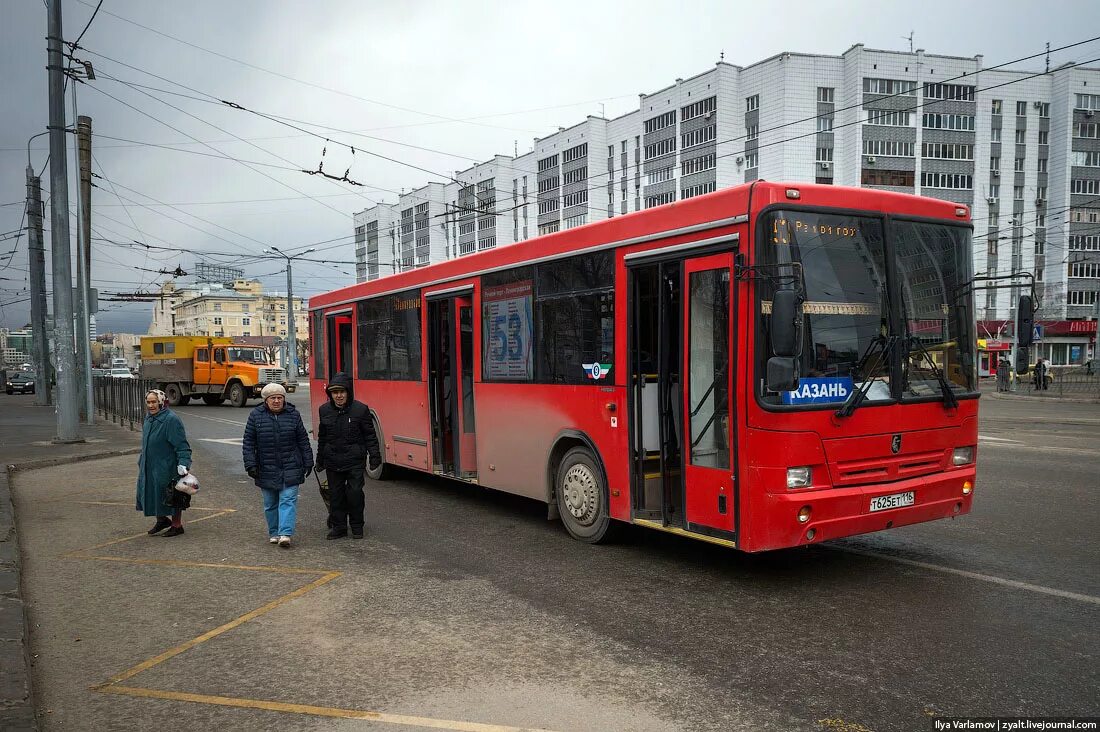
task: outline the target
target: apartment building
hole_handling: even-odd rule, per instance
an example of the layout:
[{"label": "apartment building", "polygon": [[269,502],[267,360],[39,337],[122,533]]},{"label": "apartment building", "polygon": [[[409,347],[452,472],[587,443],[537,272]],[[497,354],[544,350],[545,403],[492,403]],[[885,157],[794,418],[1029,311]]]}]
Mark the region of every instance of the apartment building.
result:
[{"label": "apartment building", "polygon": [[[720,61],[712,68],[640,97],[637,109],[611,120],[593,116],[533,142],[531,151],[515,157],[500,156],[457,173],[453,181],[436,184],[446,214],[442,245],[426,259],[393,254],[393,267],[372,267],[367,245],[357,248],[359,280],[526,239],[759,179],[870,187],[946,199],[972,207],[975,272],[991,276],[1027,271],[1035,276],[1042,307],[1038,317],[1048,321],[1073,321],[1091,316],[1100,297],[1100,80],[1100,69],[1065,66],[1040,75],[1037,71],[983,70],[983,55],[967,57],[875,50],[856,44],[839,56],[786,52],[744,67]],[[991,325],[1014,318],[1014,292],[997,290],[977,293],[978,319]],[[404,197],[397,206],[383,204],[356,215],[356,226],[403,227]],[[1059,361],[1059,351],[1047,342],[1045,353]],[[495,200],[495,217],[484,205]]]},{"label": "apartment building", "polygon": [[[257,280],[239,279],[225,285],[206,283],[178,286],[172,280],[162,285],[163,298],[154,308],[154,315],[150,330],[150,335],[205,335],[217,337],[288,337],[288,316],[286,295],[275,292],[265,293],[262,283]],[[295,297],[293,302],[296,332],[298,339],[308,338],[307,317],[302,298]]]}]

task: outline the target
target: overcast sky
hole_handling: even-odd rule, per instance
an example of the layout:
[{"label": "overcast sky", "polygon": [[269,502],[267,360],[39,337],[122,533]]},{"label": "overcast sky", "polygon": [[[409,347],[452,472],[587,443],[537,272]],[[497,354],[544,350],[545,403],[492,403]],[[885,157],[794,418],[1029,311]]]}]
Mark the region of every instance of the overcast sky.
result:
[{"label": "overcast sky", "polygon": [[[307,2],[107,0],[81,42],[80,58],[92,61],[100,79],[77,87],[79,112],[93,117],[96,185],[93,195],[93,280],[102,292],[151,291],[165,277],[146,270],[193,268],[197,255],[102,242],[98,238],[215,253],[207,261],[235,262],[271,289],[286,290],[279,262],[241,259],[271,245],[286,249],[331,240],[317,256],[348,264],[302,264],[294,268],[295,292],[307,295],[354,282],[351,213],[380,201],[498,153],[527,152],[533,140],[596,113],[613,117],[636,108],[638,92],[650,92],[711,67],[723,51],[728,62],[745,66],[785,50],[838,55],[857,42],[871,48],[907,50],[910,30],[917,48],[961,57],[982,53],[990,66],[1100,34],[1100,3],[1095,0],[940,2],[648,2]],[[47,125],[46,10],[41,0],[0,0],[0,325],[17,327],[28,321],[26,236],[9,238],[22,221],[27,139]],[[325,141],[261,117],[202,100],[206,95],[238,103],[250,109],[347,132],[307,128],[358,148],[358,154],[329,143],[324,169],[366,184],[360,188],[281,168],[317,169]],[[148,304],[103,303],[98,329],[144,332],[152,309]],[[64,37],[75,40],[94,10],[95,1],[64,0]],[[1100,58],[1100,42],[1055,55],[1051,64]],[[40,170],[46,159],[46,137],[32,145],[32,163]],[[252,168],[221,156],[268,165]],[[409,165],[371,157],[369,150]],[[1042,69],[1041,58],[1020,68]],[[174,146],[187,153],[137,143]]]}]

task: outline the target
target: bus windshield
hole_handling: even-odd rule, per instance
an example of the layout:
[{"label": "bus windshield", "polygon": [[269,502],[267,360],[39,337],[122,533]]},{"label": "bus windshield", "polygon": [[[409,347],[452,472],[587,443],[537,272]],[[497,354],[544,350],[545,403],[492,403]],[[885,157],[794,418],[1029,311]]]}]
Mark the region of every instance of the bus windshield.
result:
[{"label": "bus windshield", "polygon": [[[800,389],[794,392],[773,393],[761,386],[761,401],[773,404],[843,403],[854,390],[870,380],[863,403],[890,400],[890,366],[885,339],[888,332],[888,310],[883,221],[877,218],[818,212],[772,211],[765,216],[759,239],[761,265],[801,263],[805,290]],[[759,348],[761,373],[770,353],[767,317],[776,269],[766,266],[757,280],[763,326]]]},{"label": "bus windshield", "polygon": [[269,364],[265,350],[258,348],[230,348],[228,351],[228,357],[230,361],[238,361],[249,362],[255,364]]},{"label": "bus windshield", "polygon": [[[805,294],[799,389],[791,392],[770,393],[759,379],[761,401],[777,405],[839,404],[845,402],[854,390],[865,390],[864,404],[898,399],[945,398],[944,389],[957,393],[972,392],[975,384],[974,335],[972,296],[961,294],[971,277],[968,255],[969,228],[914,221],[891,220],[887,231],[885,220],[877,217],[806,211],[772,211],[765,215],[759,243],[759,261],[765,265],[801,263]],[[758,280],[761,322],[758,366],[762,375],[770,353],[768,318],[775,268],[765,267]],[[895,364],[900,366],[901,384],[890,383]],[[895,275],[885,266],[888,257],[896,261]]]}]

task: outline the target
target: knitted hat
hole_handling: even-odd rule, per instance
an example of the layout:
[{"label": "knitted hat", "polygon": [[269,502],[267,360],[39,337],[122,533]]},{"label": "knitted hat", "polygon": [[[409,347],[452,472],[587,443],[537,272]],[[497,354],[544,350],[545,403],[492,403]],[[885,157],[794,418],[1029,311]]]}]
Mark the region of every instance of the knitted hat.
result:
[{"label": "knitted hat", "polygon": [[263,387],[261,393],[261,397],[266,401],[269,397],[276,396],[286,396],[286,389],[280,384],[276,383],[270,383]]}]

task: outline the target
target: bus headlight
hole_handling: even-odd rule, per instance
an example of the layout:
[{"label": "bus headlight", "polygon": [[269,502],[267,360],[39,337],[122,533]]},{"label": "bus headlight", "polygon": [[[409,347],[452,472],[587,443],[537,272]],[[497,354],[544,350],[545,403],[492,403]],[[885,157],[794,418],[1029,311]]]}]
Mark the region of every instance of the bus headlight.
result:
[{"label": "bus headlight", "polygon": [[804,467],[793,467],[787,469],[786,478],[787,489],[802,488],[812,486],[812,471],[810,467],[802,466]]},{"label": "bus headlight", "polygon": [[963,447],[958,447],[953,450],[952,460],[952,464],[956,466],[968,465],[973,462],[974,450],[973,446],[967,446]]}]

